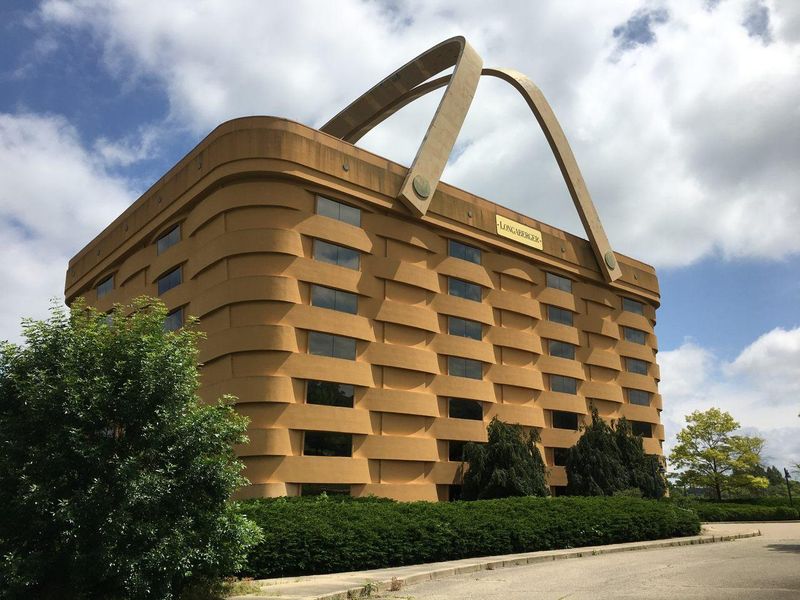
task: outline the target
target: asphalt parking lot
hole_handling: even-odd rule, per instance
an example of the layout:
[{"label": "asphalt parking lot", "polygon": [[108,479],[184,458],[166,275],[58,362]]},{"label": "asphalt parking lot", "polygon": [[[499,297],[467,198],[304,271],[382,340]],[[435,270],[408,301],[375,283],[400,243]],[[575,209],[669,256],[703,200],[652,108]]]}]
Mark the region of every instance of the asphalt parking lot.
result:
[{"label": "asphalt parking lot", "polygon": [[397,592],[383,592],[377,597],[435,600],[473,599],[478,600],[518,600],[535,598],[545,600],[660,599],[779,600],[800,599],[800,522],[783,523],[753,523],[742,525],[742,530],[761,529],[762,536],[728,542],[612,554],[486,571],[412,585]]}]

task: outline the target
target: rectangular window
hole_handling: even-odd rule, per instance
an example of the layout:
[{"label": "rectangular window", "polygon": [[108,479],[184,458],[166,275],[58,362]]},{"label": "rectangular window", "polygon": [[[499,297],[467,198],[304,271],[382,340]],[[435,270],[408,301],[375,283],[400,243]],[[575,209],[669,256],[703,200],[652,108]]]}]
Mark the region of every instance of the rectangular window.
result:
[{"label": "rectangular window", "polygon": [[463,377],[480,380],[483,376],[482,369],[482,363],[476,360],[459,357],[449,356],[448,359],[448,374],[451,375]]},{"label": "rectangular window", "polygon": [[549,375],[550,385],[550,390],[557,392],[571,394],[577,394],[577,379],[570,377],[559,375]]},{"label": "rectangular window", "polygon": [[315,260],[344,267],[355,270],[360,269],[360,253],[353,249],[329,243],[319,239],[315,239],[313,243],[313,255]]},{"label": "rectangular window", "polygon": [[355,294],[318,285],[311,285],[311,304],[315,306],[353,314],[357,314],[357,295]]},{"label": "rectangular window", "polygon": [[557,340],[548,340],[549,355],[574,360],[575,358],[575,345]]},{"label": "rectangular window", "polygon": [[158,295],[160,295],[182,283],[182,268],[179,266],[159,278],[157,282]]},{"label": "rectangular window", "polygon": [[635,389],[626,389],[629,403],[642,406],[650,406],[651,400],[651,393],[643,390]]},{"label": "rectangular window", "polygon": [[483,420],[483,409],[480,402],[472,400],[453,398],[449,398],[448,405],[448,416],[451,418],[474,420]]},{"label": "rectangular window", "polygon": [[572,291],[572,280],[554,273],[546,272],[546,287],[554,288],[571,293]]},{"label": "rectangular window", "polygon": [[184,322],[184,311],[183,306],[179,308],[174,310],[167,315],[163,326],[165,331],[175,331],[179,329],[183,326]]},{"label": "rectangular window", "polygon": [[304,483],[300,485],[300,496],[319,496],[323,493],[329,496],[332,495],[350,495],[350,484],[312,484]]},{"label": "rectangular window", "polygon": [[355,360],[356,354],[356,340],[352,338],[313,331],[309,331],[308,336],[308,352],[313,355],[324,356],[339,358],[350,360]]},{"label": "rectangular window", "polygon": [[652,424],[650,423],[638,421],[629,421],[631,426],[631,430],[634,435],[638,435],[644,437],[651,438],[653,437]]},{"label": "rectangular window", "polygon": [[450,440],[448,443],[448,460],[451,462],[461,462],[464,460],[463,453],[466,442],[457,440]]},{"label": "rectangular window", "polygon": [[642,315],[644,314],[644,304],[640,302],[626,297],[622,297],[622,305],[623,311],[626,311]]},{"label": "rectangular window", "polygon": [[361,210],[350,206],[321,196],[317,196],[317,214],[332,218],[355,226],[360,227]]},{"label": "rectangular window", "polygon": [[627,372],[644,375],[648,375],[648,364],[646,361],[638,359],[625,357],[625,364]]},{"label": "rectangular window", "polygon": [[352,434],[346,433],[319,431],[305,431],[303,453],[304,456],[350,457],[352,454]]},{"label": "rectangular window", "polygon": [[313,380],[306,381],[306,404],[312,404],[352,408],[354,404],[354,385],[343,384],[332,382]]},{"label": "rectangular window", "polygon": [[465,260],[477,264],[481,264],[481,253],[480,249],[473,247],[451,239],[448,243],[449,256]]},{"label": "rectangular window", "polygon": [[98,284],[96,288],[96,296],[98,300],[102,299],[112,291],[114,287],[113,275],[110,275]]},{"label": "rectangular window", "polygon": [[482,327],[481,323],[474,321],[451,316],[448,319],[448,330],[449,334],[478,340],[482,340]]},{"label": "rectangular window", "polygon": [[625,340],[630,342],[644,345],[646,342],[647,334],[643,331],[638,329],[622,326],[624,338]]},{"label": "rectangular window", "polygon": [[566,466],[567,460],[569,453],[569,448],[565,448],[553,447],[553,462],[554,466]]},{"label": "rectangular window", "polygon": [[551,305],[546,305],[547,309],[547,319],[550,321],[570,326],[573,326],[573,313],[569,310]]},{"label": "rectangular window", "polygon": [[577,431],[579,427],[578,424],[578,415],[577,413],[562,411],[552,411],[552,418],[553,428],[572,430]]},{"label": "rectangular window", "polygon": [[175,225],[173,228],[163,235],[157,240],[157,254],[160,254],[170,247],[178,243],[181,238],[181,230],[180,225]]},{"label": "rectangular window", "polygon": [[481,286],[458,279],[449,276],[448,281],[448,291],[450,295],[474,301],[480,302],[482,298]]}]

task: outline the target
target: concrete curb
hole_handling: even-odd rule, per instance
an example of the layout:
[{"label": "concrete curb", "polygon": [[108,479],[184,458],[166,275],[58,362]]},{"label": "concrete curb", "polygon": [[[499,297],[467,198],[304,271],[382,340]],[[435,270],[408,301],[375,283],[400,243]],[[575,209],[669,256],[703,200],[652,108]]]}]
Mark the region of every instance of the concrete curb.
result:
[{"label": "concrete curb", "polygon": [[[430,564],[430,569],[419,571],[403,575],[403,569],[422,568],[429,565],[413,565],[396,568],[398,575],[386,578],[386,569],[376,570],[384,577],[380,579],[370,579],[371,570],[363,572],[363,584],[314,595],[302,597],[308,600],[352,600],[358,598],[366,598],[377,592],[400,590],[408,585],[465,574],[488,570],[568,559],[632,551],[716,543],[760,536],[760,529],[748,532],[724,535],[703,535],[680,538],[635,542],[550,551],[543,551],[491,557],[482,557]],[[292,597],[290,589],[280,590],[281,583],[299,582],[298,579],[285,578],[280,580],[270,580],[275,587],[271,590],[280,595]],[[255,600],[273,597],[250,595],[233,597],[228,600]],[[358,573],[350,573],[351,578]]]}]

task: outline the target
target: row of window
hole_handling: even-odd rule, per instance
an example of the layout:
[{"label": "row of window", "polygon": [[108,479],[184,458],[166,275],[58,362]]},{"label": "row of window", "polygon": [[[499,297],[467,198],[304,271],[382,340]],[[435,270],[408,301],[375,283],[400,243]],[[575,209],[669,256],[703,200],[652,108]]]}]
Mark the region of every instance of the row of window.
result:
[{"label": "row of window", "polygon": [[[352,457],[352,434],[339,432],[304,430],[303,443],[303,455],[308,456],[341,457]],[[553,427],[578,431],[578,414],[553,411]],[[464,458],[464,448],[467,442],[462,440],[449,440],[448,445],[448,460],[452,462],[461,462]],[[652,438],[653,434],[653,427],[651,423],[636,421],[629,421],[633,435]],[[553,466],[565,466],[569,452],[569,448],[553,447]]]},{"label": "row of window", "polygon": [[[313,355],[322,356],[352,360],[356,360],[356,339],[339,335],[313,331],[308,331],[308,352]],[[455,356],[447,356],[447,367],[449,375],[479,380],[483,379],[483,363],[478,360]],[[577,394],[578,380],[572,377],[554,374],[549,374],[550,391],[571,394]],[[625,388],[630,403],[646,406],[650,406],[651,394],[643,390]],[[550,349],[565,354],[571,353],[574,359],[574,346],[550,339]],[[458,318],[456,322],[461,329],[468,322]]]},{"label": "row of window", "polygon": [[[359,269],[360,255],[356,250],[314,239],[314,259],[354,269]],[[316,213],[356,226],[361,226],[361,210],[356,208],[318,195]],[[448,239],[448,256],[481,265],[481,249],[456,240]],[[481,294],[480,286],[451,278],[450,294],[480,302]],[[572,294],[572,280],[556,273],[546,272],[546,286],[567,292]],[[622,310],[644,315],[644,303],[622,296]]]},{"label": "row of window", "polygon": [[[352,408],[354,404],[355,385],[315,380],[307,380],[306,385],[306,404],[312,404]],[[483,420],[483,405],[480,401],[458,398],[448,398],[448,418],[475,420]],[[562,411],[553,411],[553,428],[578,430],[578,420],[577,413]],[[626,389],[630,404],[649,406],[651,394],[642,390]],[[575,385],[576,380],[569,378],[560,378],[560,376],[551,376],[551,387],[554,377],[558,380],[567,380],[572,382],[565,385]],[[563,391],[562,387],[553,391]],[[563,381],[559,386],[564,385]]]}]

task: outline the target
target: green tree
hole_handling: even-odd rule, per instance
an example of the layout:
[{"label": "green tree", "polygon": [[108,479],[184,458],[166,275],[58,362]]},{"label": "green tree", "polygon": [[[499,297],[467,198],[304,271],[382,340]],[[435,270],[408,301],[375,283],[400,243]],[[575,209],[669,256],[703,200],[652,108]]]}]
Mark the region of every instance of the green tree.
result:
[{"label": "green tree", "polygon": [[234,510],[229,497],[245,481],[231,446],[244,441],[245,419],[236,414],[229,399],[207,406],[198,399],[197,343],[201,336],[192,322],[178,332],[164,332],[165,306],[143,297],[128,307],[116,306],[112,321],[78,300],[69,312],[55,306],[48,321],[24,321],[25,345],[3,343],[0,349],[0,517],[0,597],[59,599],[127,598],[170,599],[242,567],[246,548],[259,540],[260,529]]},{"label": "green tree", "polygon": [[666,483],[658,457],[644,453],[642,438],[633,434],[629,424],[625,418],[620,419],[614,423],[610,423],[600,417],[597,411],[592,410],[592,423],[585,427],[582,436],[570,450],[566,460],[567,483],[567,494],[593,496],[605,495],[610,496],[632,489],[638,489],[642,496],[650,498],[661,498],[666,490]]},{"label": "green tree", "polygon": [[513,496],[547,496],[549,492],[546,480],[545,465],[537,445],[539,438],[538,431],[532,428],[526,435],[520,425],[508,424],[494,417],[488,426],[487,431],[488,442],[484,444],[471,443],[465,444],[464,455],[468,468],[463,480],[462,497],[467,500],[498,498]]},{"label": "green tree", "polygon": [[687,426],[678,433],[677,438],[678,443],[672,450],[670,460],[674,468],[679,469],[676,477],[681,484],[694,487],[702,487],[710,489],[717,500],[722,499],[723,493],[739,488],[754,489],[762,489],[767,487],[769,483],[767,478],[751,474],[752,469],[760,464],[764,439],[754,436],[733,435],[741,426],[729,413],[716,408],[712,408],[706,411],[696,411],[685,417]]},{"label": "green tree", "polygon": [[781,486],[785,485],[784,475],[781,470],[774,466],[769,466],[766,470],[765,476],[768,480],[770,486]]}]

